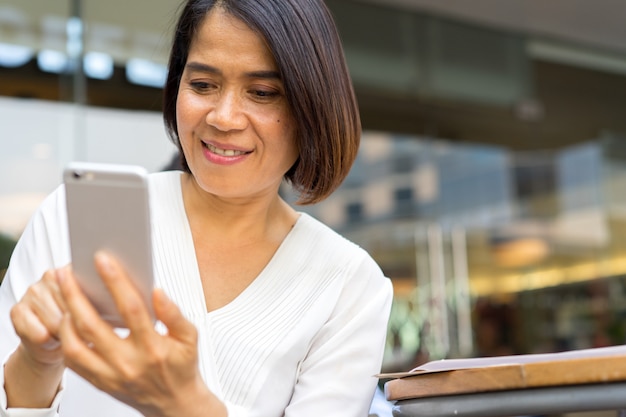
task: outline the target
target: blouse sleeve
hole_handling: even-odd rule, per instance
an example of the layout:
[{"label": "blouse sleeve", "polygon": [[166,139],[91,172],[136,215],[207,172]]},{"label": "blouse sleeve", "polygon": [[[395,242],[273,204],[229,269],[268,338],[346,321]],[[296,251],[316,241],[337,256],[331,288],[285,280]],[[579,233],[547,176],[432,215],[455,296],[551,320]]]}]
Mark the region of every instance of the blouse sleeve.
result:
[{"label": "blouse sleeve", "polygon": [[318,333],[305,360],[302,362],[291,402],[285,411],[285,417],[312,417],[316,416],[335,417],[366,417],[377,385],[376,374],[380,372],[392,299],[392,288],[390,280],[384,277],[379,267],[370,257],[367,257],[344,286],[332,315]]},{"label": "blouse sleeve", "polygon": [[0,365],[0,417],[51,417],[56,415],[56,405],[60,400],[60,393],[55,400],[55,404],[49,409],[7,409],[6,393],[4,389],[4,366],[6,360],[19,344],[19,339],[15,332],[10,317],[10,311],[14,304],[22,298],[29,286],[38,281],[46,270],[59,267],[69,263],[70,259],[63,187],[59,187],[55,192],[48,196],[30,220],[19,240],[13,252],[7,272],[0,286],[0,358],[5,360]]}]

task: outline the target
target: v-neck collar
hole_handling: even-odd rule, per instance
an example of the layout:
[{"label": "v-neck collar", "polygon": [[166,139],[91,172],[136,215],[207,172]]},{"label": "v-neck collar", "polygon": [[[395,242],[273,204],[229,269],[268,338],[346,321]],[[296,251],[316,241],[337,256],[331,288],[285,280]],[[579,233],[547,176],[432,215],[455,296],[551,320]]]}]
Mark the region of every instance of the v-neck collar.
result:
[{"label": "v-neck collar", "polygon": [[289,243],[294,240],[308,217],[305,213],[299,212],[295,224],[287,234],[269,261],[257,276],[244,290],[228,303],[218,309],[207,311],[206,304],[191,228],[184,205],[181,181],[182,177],[182,172],[180,177],[172,175],[173,179],[170,183],[170,193],[160,193],[166,201],[156,201],[155,210],[160,211],[165,207],[171,208],[158,221],[170,225],[163,227],[161,239],[156,239],[155,246],[163,246],[162,253],[166,258],[179,260],[176,264],[180,270],[162,271],[170,276],[165,275],[159,284],[168,289],[174,300],[185,312],[188,317],[193,316],[197,317],[230,314],[242,306],[246,306],[262,287],[267,285],[276,274],[271,273],[282,264],[281,259],[289,259],[289,247],[298,246]]}]

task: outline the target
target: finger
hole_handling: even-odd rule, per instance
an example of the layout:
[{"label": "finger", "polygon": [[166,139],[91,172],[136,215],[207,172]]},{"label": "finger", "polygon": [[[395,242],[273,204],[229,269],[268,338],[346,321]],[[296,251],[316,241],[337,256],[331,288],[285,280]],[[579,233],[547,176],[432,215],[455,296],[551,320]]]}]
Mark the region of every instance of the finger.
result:
[{"label": "finger", "polygon": [[59,343],[48,329],[42,322],[39,316],[33,312],[31,308],[24,304],[16,304],[11,310],[10,314],[13,325],[16,332],[24,344],[25,343],[35,346],[39,346],[45,350],[53,350],[57,348]]},{"label": "finger", "polygon": [[156,317],[167,327],[169,336],[186,344],[191,344],[195,345],[197,342],[197,330],[194,325],[185,318],[176,304],[170,300],[162,289],[158,288],[153,291],[153,301]]},{"label": "finger", "polygon": [[52,335],[56,337],[65,308],[57,281],[56,276],[56,271],[50,271],[45,273],[41,281],[30,287],[24,301],[29,305],[32,311],[39,319]]},{"label": "finger", "polygon": [[63,315],[67,309],[63,295],[61,294],[61,290],[59,286],[59,274],[71,274],[72,272],[71,265],[66,265],[66,266],[54,271],[54,275],[50,281],[50,286],[51,292],[57,304],[61,310]]},{"label": "finger", "polygon": [[92,350],[87,342],[81,337],[74,325],[73,321],[69,312],[65,314],[60,327],[59,336],[64,356],[65,365],[97,387],[102,389],[105,381],[114,378],[114,371],[105,358],[101,357],[96,350]]},{"label": "finger", "polygon": [[[58,292],[58,286],[55,281],[55,272],[51,270],[45,273],[40,281],[29,287],[25,295],[16,306],[12,314],[14,314],[13,319],[18,320],[23,315],[27,320],[15,322],[13,326],[22,326],[20,330],[23,336],[28,331],[26,326],[36,326],[31,329],[38,339],[51,335],[56,335],[62,316],[62,312],[61,308],[57,302],[54,292]],[[41,329],[42,325],[45,329]]]},{"label": "finger", "polygon": [[90,302],[81,290],[70,269],[63,269],[58,271],[57,276],[61,294],[68,311],[64,316],[69,316],[76,331],[80,338],[86,342],[93,344],[95,349],[99,351],[106,351],[110,346],[111,340],[119,340],[110,325],[103,320]]},{"label": "finger", "polygon": [[154,333],[154,327],[147,306],[133,283],[127,273],[119,262],[112,256],[102,251],[98,251],[95,256],[95,260],[96,268],[112,296],[116,305],[117,309],[125,323],[130,330],[133,337],[143,337]]}]

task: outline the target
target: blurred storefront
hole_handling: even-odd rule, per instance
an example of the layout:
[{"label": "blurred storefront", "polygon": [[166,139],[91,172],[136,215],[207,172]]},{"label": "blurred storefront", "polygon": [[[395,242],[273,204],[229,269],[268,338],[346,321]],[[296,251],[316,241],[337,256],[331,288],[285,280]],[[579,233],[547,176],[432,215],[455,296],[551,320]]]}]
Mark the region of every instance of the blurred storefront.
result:
[{"label": "blurred storefront", "polygon": [[394,282],[396,301],[390,325],[389,352],[399,353],[388,362],[406,368],[407,362],[439,358],[555,351],[623,343],[626,327],[622,300],[626,295],[626,263],[622,188],[626,183],[626,163],[618,156],[626,144],[619,138],[605,137],[552,152],[515,152],[502,147],[454,144],[430,138],[367,133],[353,171],[341,190],[324,203],[308,210],[359,243],[372,253]]},{"label": "blurred storefront", "polygon": [[[626,193],[626,45],[595,44],[568,34],[492,24],[410,6],[411,2],[327,0],[340,28],[362,113],[364,135],[359,157],[344,186],[326,202],[305,209],[369,250],[393,282],[396,296],[389,331],[386,367],[390,370],[405,369],[425,360],[451,357],[549,351],[625,343],[626,327]],[[178,0],[44,1],[0,0],[0,234],[4,235],[0,258],[10,251],[25,222],[42,198],[60,183],[62,166],[74,159],[141,164],[154,171],[164,168],[175,152],[165,135],[159,113],[171,26]],[[558,13],[556,0],[548,11],[536,0],[533,12]],[[507,5],[522,11],[521,1]],[[513,11],[493,4],[504,15]],[[598,2],[594,7],[599,8],[615,2]],[[415,0],[416,7],[430,2]]]}]

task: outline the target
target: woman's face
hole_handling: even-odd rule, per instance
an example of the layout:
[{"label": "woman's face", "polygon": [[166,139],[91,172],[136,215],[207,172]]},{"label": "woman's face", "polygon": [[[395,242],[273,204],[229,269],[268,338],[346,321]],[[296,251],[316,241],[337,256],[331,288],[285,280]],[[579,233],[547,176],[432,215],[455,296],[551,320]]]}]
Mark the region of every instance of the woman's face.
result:
[{"label": "woman's face", "polygon": [[190,169],[200,187],[207,192],[222,198],[247,198],[277,193],[284,174],[292,167],[299,155],[295,139],[296,130],[295,123],[285,96],[284,87],[272,55],[262,39],[241,21],[225,13],[220,7],[216,7],[205,18],[190,46],[188,58],[182,75],[177,101],[177,123],[180,142]]}]

